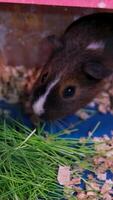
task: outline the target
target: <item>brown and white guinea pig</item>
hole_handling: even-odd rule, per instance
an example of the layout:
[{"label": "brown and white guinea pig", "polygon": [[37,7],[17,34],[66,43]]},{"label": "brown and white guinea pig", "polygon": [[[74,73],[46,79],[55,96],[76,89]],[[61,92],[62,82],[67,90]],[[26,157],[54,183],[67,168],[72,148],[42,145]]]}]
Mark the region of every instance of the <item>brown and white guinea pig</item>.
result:
[{"label": "brown and white guinea pig", "polygon": [[[35,83],[34,88],[30,95],[29,100],[29,104],[35,114],[40,118],[44,120],[55,120],[76,112],[79,109],[84,106],[91,101],[104,86],[104,82],[108,76],[112,74],[113,70],[113,13],[96,13],[81,18],[76,21],[69,26],[61,38],[58,40],[59,48],[54,51],[51,56],[49,60],[44,67],[38,79]],[[56,37],[50,37],[51,42],[56,43]],[[43,60],[43,54],[42,57]]]}]

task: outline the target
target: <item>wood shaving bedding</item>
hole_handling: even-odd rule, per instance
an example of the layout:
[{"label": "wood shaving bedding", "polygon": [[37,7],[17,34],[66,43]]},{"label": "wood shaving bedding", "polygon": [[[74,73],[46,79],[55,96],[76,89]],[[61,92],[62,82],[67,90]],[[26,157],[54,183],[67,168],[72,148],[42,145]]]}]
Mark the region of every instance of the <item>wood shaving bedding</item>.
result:
[{"label": "wood shaving bedding", "polygon": [[[110,77],[106,79],[105,84],[105,86],[101,93],[99,93],[95,99],[90,103],[89,102],[89,107],[91,108],[95,108],[96,105],[98,110],[98,111],[104,114],[108,113],[106,112],[111,112],[109,113],[113,114],[113,75],[110,76]],[[91,113],[86,110],[88,109],[82,109],[80,110],[76,113],[78,117],[79,116],[81,119],[85,120],[89,118],[90,118],[91,114]]]},{"label": "wood shaving bedding", "polygon": [[40,69],[39,68],[29,69],[25,68],[27,67],[22,66],[18,66],[14,67],[10,66],[1,66],[0,64],[0,100],[4,100],[9,103],[20,103],[22,97],[24,101],[24,96],[25,96],[27,91],[28,93],[32,88],[34,83],[37,79],[40,73]]},{"label": "wood shaving bedding", "polygon": [[[110,138],[106,135],[102,136],[104,137],[95,137],[92,139],[95,145],[96,155],[88,161],[93,163],[93,172],[89,172],[86,180],[83,180],[81,175],[81,178],[74,175],[73,174],[73,170],[69,169],[71,170],[70,179],[70,180],[68,183],[64,184],[64,189],[65,199],[72,200],[70,199],[85,200],[113,200],[113,153],[113,137],[111,138]],[[80,181],[84,181],[85,187],[84,191],[79,185],[82,182]],[[108,179],[107,175],[108,171],[109,170],[111,174],[112,172],[112,176]],[[85,172],[83,171],[85,170],[81,168],[81,173]]]}]

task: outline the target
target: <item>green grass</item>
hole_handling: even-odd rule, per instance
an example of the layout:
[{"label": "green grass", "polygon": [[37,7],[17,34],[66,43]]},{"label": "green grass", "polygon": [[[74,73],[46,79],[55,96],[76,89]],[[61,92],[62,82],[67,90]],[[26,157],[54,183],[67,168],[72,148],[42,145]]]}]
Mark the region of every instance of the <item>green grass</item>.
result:
[{"label": "green grass", "polygon": [[80,174],[79,171],[82,168],[90,170],[92,166],[89,161],[91,157],[95,154],[95,150],[93,149],[93,145],[85,145],[88,142],[82,143],[77,139],[64,139],[60,138],[55,135],[52,135],[44,137],[42,136],[44,132],[43,127],[40,127],[32,131],[29,129],[16,122],[13,122],[13,126],[10,126],[4,122],[0,124],[0,200],[60,200],[63,196],[63,188],[58,184],[57,180],[58,166],[61,165],[68,165],[76,167],[76,173]]}]

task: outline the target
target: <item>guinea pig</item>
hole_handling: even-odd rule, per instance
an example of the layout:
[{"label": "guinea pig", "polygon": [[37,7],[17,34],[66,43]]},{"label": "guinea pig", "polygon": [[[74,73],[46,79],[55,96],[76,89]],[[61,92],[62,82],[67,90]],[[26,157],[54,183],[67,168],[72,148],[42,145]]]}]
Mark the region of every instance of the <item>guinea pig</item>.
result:
[{"label": "guinea pig", "polygon": [[59,40],[53,36],[51,41],[54,45],[54,40],[58,40],[59,48],[57,47],[56,49],[49,58],[48,62],[44,66],[39,76],[29,97],[29,104],[34,114],[38,117],[43,120],[56,120],[65,116],[75,113],[79,109],[87,104],[101,91],[105,84],[105,80],[113,73],[113,13],[96,13],[79,18],[69,26]]}]

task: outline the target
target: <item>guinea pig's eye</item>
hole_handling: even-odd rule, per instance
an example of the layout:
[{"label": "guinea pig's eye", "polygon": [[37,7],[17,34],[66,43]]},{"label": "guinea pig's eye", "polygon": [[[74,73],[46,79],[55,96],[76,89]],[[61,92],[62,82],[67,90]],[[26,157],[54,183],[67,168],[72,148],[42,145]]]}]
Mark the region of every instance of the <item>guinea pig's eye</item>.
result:
[{"label": "guinea pig's eye", "polygon": [[76,86],[69,86],[65,88],[63,92],[63,97],[66,98],[70,98],[74,96],[76,88],[74,87]]},{"label": "guinea pig's eye", "polygon": [[48,74],[48,72],[46,72],[42,75],[41,79],[41,83],[43,83],[47,80]]}]

